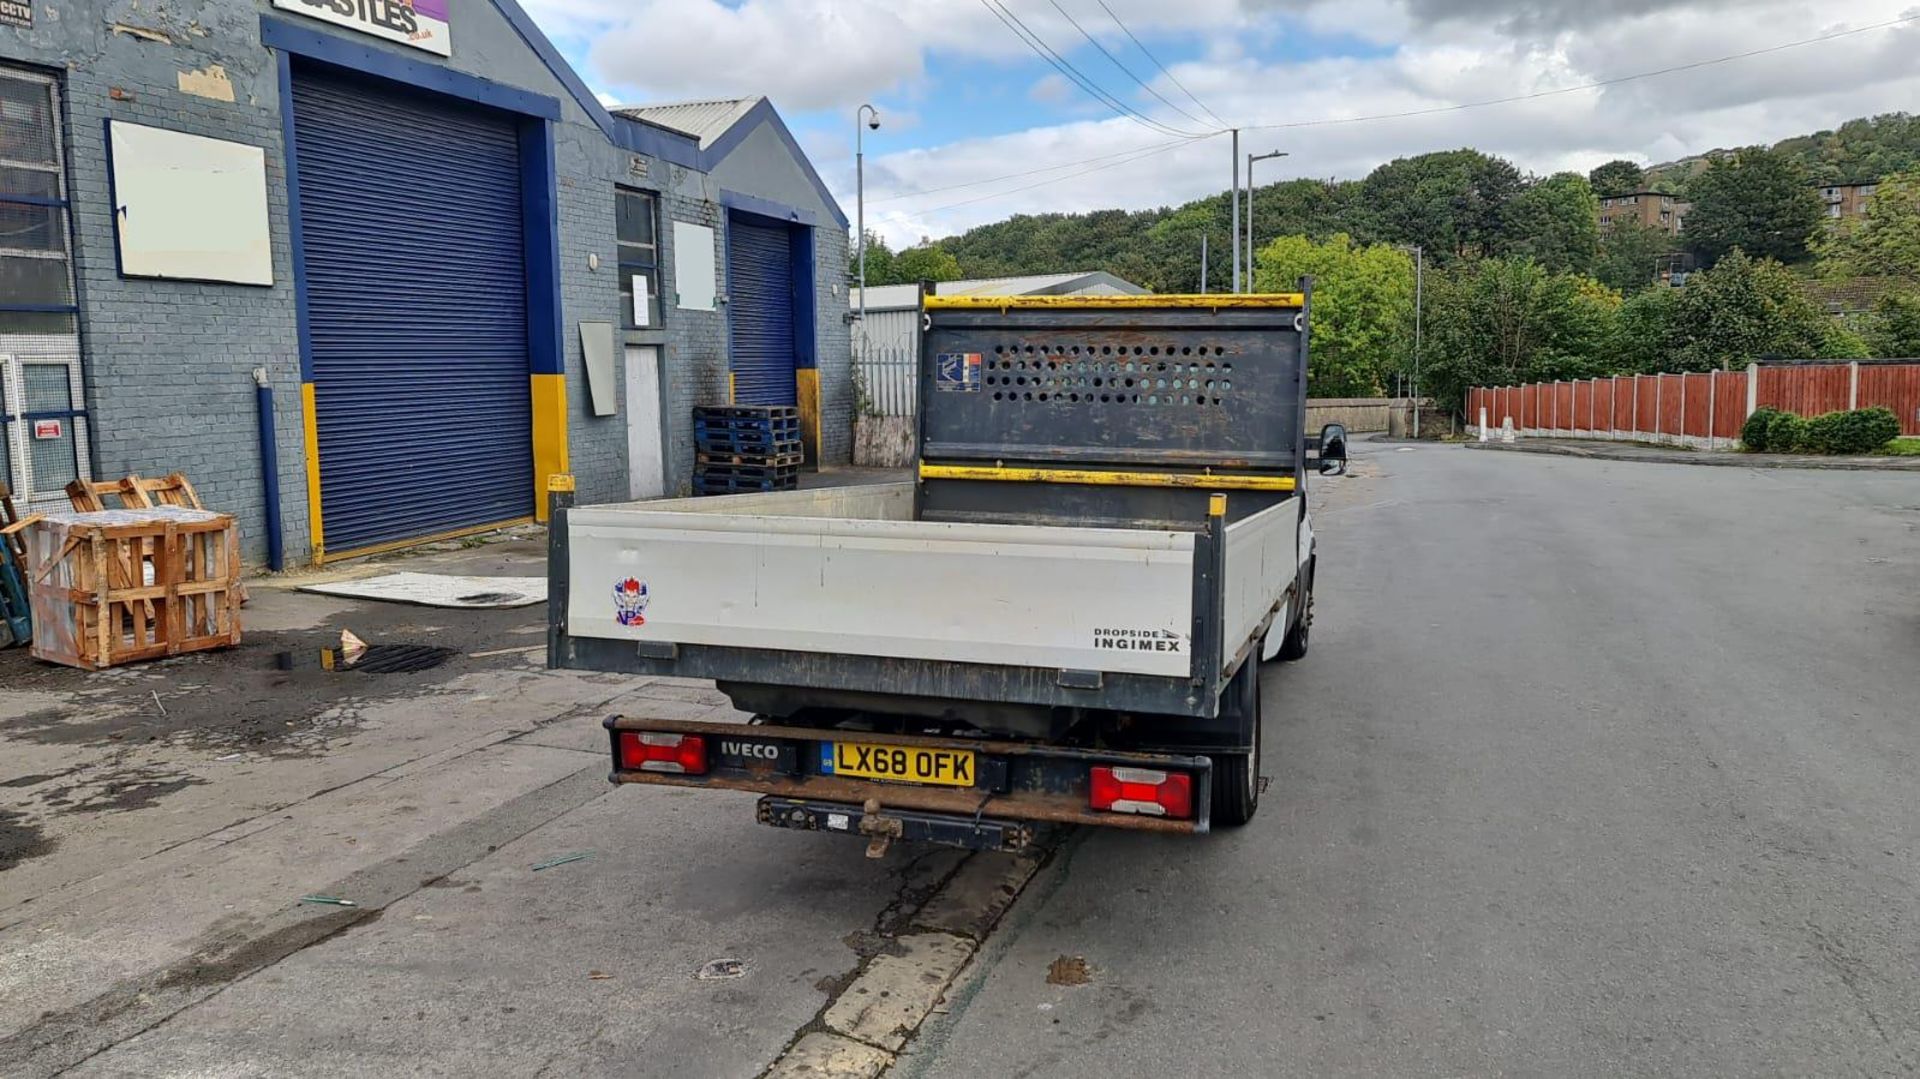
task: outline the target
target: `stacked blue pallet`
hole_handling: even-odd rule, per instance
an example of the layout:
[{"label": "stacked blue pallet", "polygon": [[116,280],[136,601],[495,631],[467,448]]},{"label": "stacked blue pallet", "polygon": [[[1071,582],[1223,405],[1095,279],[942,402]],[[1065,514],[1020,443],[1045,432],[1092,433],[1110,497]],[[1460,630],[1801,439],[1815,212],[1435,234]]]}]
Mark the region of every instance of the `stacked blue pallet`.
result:
[{"label": "stacked blue pallet", "polygon": [[776,405],[746,406],[697,406],[694,415],[696,450],[694,493],[703,495],[782,490],[795,488],[802,458],[798,411],[795,406]]}]

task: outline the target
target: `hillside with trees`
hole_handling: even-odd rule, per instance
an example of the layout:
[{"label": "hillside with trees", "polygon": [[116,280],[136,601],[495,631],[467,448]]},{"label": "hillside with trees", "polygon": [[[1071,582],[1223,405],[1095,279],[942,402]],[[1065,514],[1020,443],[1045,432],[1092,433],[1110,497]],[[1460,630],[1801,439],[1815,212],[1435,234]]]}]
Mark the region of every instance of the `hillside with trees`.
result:
[{"label": "hillside with trees", "polygon": [[[1473,385],[1741,366],[1758,358],[1856,358],[1920,353],[1920,121],[1896,114],[1846,123],[1834,131],[1701,157],[1679,184],[1673,165],[1646,171],[1630,161],[1609,161],[1587,175],[1528,176],[1501,158],[1464,148],[1396,159],[1353,181],[1287,180],[1254,192],[1255,287],[1282,291],[1306,273],[1317,283],[1310,393],[1339,396],[1375,394],[1403,382],[1413,371],[1415,247],[1425,254],[1421,390],[1455,406]],[[1231,277],[1230,200],[1224,193],[1173,208],[1018,216],[895,253],[874,240],[867,261],[871,284],[1103,269],[1161,292],[1227,291]],[[1693,204],[1683,239],[1702,267],[1676,289],[1655,276],[1680,241],[1660,230],[1628,222],[1603,233],[1596,227],[1599,195],[1678,187]],[[1873,310],[1839,319],[1809,296],[1805,281],[1813,277],[1871,277],[1887,284]],[[1864,216],[1835,223],[1825,217],[1814,186],[1840,176],[1881,180]],[[1202,237],[1211,252],[1205,281],[1200,274]],[[1856,172],[1902,161],[1908,171]]]}]

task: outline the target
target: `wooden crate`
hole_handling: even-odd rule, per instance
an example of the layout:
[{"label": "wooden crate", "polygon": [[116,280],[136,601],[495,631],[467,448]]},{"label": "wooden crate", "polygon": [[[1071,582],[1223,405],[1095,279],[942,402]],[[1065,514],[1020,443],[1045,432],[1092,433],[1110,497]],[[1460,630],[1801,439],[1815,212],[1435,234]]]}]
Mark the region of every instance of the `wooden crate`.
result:
[{"label": "wooden crate", "polygon": [[238,540],[234,519],[226,515],[172,505],[94,512],[48,512],[29,533],[30,592],[35,629],[32,651],[34,658],[92,670],[145,660],[236,645],[240,642]]}]

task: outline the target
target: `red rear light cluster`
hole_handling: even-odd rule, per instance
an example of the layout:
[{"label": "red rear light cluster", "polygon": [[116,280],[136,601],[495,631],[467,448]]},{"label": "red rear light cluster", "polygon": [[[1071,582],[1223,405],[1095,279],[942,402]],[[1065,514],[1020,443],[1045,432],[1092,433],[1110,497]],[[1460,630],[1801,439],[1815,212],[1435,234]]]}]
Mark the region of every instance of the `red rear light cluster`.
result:
[{"label": "red rear light cluster", "polygon": [[1192,817],[1192,777],[1185,773],[1130,767],[1096,766],[1091,769],[1090,804],[1094,810],[1183,818]]},{"label": "red rear light cluster", "polygon": [[621,732],[618,743],[620,764],[623,769],[679,774],[700,775],[708,771],[706,745],[703,737],[699,735],[641,732]]}]

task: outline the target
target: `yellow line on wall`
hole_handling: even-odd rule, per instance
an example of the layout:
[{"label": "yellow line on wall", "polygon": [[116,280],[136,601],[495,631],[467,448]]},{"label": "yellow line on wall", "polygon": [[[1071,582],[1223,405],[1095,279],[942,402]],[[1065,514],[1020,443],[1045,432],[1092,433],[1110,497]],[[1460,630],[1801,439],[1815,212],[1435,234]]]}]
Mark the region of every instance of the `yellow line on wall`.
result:
[{"label": "yellow line on wall", "polygon": [[545,500],[538,493],[548,490],[549,476],[570,472],[565,374],[531,374],[532,442],[534,471],[535,519],[545,522],[549,512]]},{"label": "yellow line on wall", "polygon": [[312,561],[317,565],[324,557],[320,462],[318,444],[315,386],[313,382],[302,382],[300,388],[309,516],[309,526]]},{"label": "yellow line on wall", "polygon": [[923,462],[919,468],[919,478],[1011,482],[1028,482],[1142,487],[1197,488],[1215,490],[1291,491],[1296,489],[1296,479],[1290,475],[1209,474],[1033,468],[928,464]]}]

